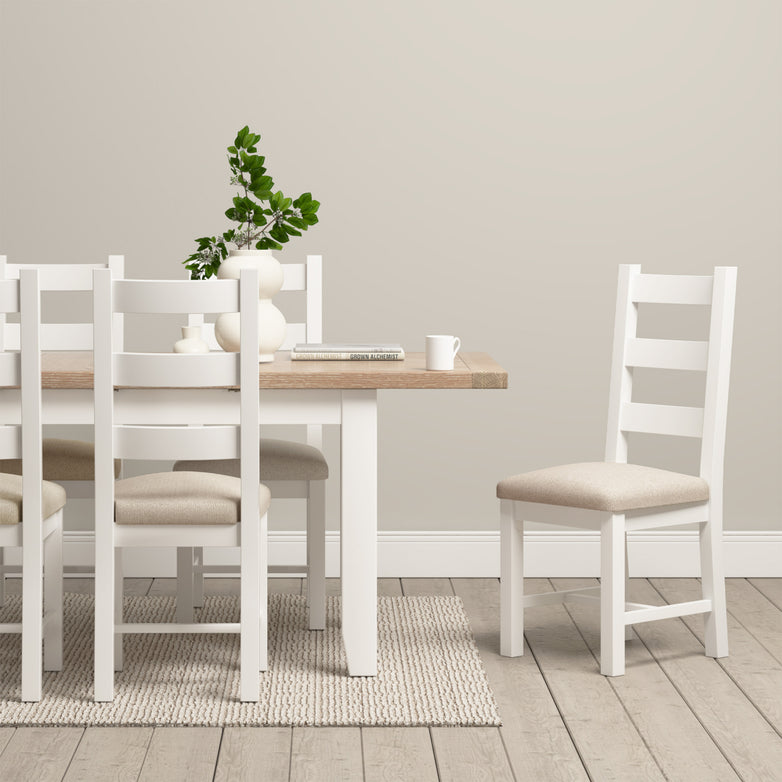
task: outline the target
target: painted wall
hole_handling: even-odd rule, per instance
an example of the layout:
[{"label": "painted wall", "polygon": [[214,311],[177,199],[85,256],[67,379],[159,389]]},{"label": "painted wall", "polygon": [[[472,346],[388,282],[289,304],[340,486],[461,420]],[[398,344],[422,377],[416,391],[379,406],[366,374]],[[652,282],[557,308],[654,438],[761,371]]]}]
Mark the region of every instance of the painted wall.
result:
[{"label": "painted wall", "polygon": [[[507,474],[565,461],[602,458],[617,264],[637,261],[653,272],[705,273],[718,264],[740,266],[726,472],[726,526],[731,529],[779,529],[782,503],[782,327],[779,304],[782,291],[782,6],[773,0],[677,2],[345,2],[182,2],[95,0],[0,0],[0,250],[16,261],[98,261],[110,253],[125,253],[129,277],[178,278],[194,237],[222,230],[231,192],[223,150],[245,122],[262,134],[261,149],[279,186],[290,194],[310,190],[322,203],[320,224],[280,254],[283,261],[322,251],[325,264],[325,336],[330,340],[399,340],[411,351],[422,350],[425,333],[458,333],[466,350],[487,350],[511,372],[508,392],[383,392],[381,415],[381,526],[385,529],[496,529],[495,481]],[[177,338],[175,322],[162,331],[139,333],[131,347],[164,349]],[[638,459],[656,463],[662,453],[657,442],[638,445]],[[689,465],[695,456],[685,446],[673,453],[674,465]],[[648,316],[667,325],[668,313]]]}]

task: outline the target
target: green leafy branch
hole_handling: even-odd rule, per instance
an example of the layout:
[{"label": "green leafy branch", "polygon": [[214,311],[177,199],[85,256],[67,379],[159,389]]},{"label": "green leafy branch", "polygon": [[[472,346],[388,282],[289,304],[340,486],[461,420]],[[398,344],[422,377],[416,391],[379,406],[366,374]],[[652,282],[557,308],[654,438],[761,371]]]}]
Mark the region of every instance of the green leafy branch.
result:
[{"label": "green leafy branch", "polygon": [[233,206],[225,212],[226,217],[239,224],[236,228],[230,228],[218,236],[196,238],[197,250],[183,262],[191,275],[191,279],[204,279],[215,275],[222,261],[228,257],[229,247],[281,250],[292,236],[299,236],[318,221],[317,212],[320,205],[308,191],[295,199],[288,198],[280,190],[276,190],[272,177],[267,174],[264,157],[256,153],[260,135],[252,133],[247,125],[239,131],[233,144],[227,148],[229,165],[231,173],[230,182],[243,192],[233,198]]}]

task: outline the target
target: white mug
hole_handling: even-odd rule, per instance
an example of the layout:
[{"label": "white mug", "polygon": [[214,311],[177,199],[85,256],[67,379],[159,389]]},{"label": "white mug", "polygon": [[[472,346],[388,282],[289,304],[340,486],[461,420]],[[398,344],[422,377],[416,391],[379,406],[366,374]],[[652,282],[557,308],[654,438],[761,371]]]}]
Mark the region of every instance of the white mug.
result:
[{"label": "white mug", "polygon": [[461,343],[458,337],[447,335],[426,335],[426,370],[454,370],[454,359],[460,347]]}]

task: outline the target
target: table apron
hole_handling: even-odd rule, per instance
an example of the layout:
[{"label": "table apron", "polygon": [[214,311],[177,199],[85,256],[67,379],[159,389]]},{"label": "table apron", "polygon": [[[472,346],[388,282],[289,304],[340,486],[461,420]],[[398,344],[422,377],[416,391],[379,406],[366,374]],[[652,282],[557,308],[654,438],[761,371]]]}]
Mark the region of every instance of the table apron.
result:
[{"label": "table apron", "polygon": [[[115,392],[115,418],[118,423],[133,424],[165,425],[188,424],[197,419],[206,424],[239,423],[239,394],[228,389],[120,389]],[[260,424],[341,424],[341,390],[282,389],[260,391]],[[93,424],[93,394],[92,390],[56,389],[44,389],[42,393],[43,410],[42,424]],[[18,389],[2,389],[0,393],[0,420],[7,424],[20,423],[20,398]]]}]

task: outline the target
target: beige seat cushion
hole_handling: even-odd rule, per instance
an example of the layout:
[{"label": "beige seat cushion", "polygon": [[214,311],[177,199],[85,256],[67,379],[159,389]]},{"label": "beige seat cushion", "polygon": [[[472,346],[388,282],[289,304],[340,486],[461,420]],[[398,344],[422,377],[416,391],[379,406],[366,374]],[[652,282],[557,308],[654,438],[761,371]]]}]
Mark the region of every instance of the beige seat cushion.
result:
[{"label": "beige seat cushion", "polygon": [[[86,441],[51,438],[45,438],[42,445],[43,455],[43,479],[53,481],[94,481],[94,444]],[[0,460],[0,472],[18,475],[22,475],[22,466],[21,459]],[[114,462],[115,478],[119,476],[122,461],[117,458]]]},{"label": "beige seat cushion", "polygon": [[502,499],[542,503],[612,512],[621,512],[638,509],[704,501],[709,498],[709,486],[702,478],[638,465],[597,462],[564,465],[542,469],[505,478],[497,486],[497,496]]},{"label": "beige seat cushion", "polygon": [[[197,525],[234,524],[240,521],[241,481],[235,477],[197,472],[163,472],[128,478],[115,482],[115,521],[119,524],[164,524]],[[270,490],[262,483],[259,490],[261,515],[267,511],[271,498]]]},{"label": "beige seat cushion", "polygon": [[[322,452],[312,446],[278,439],[262,438],[260,442],[260,480],[325,480],[328,476],[328,465]],[[239,477],[240,461],[235,459],[225,460],[205,460],[201,461],[191,460],[176,462],[173,469],[177,471],[187,471],[206,472]]]},{"label": "beige seat cushion", "polygon": [[[21,523],[22,518],[22,477],[18,475],[0,473],[0,525],[9,525]],[[62,508],[66,502],[66,491],[58,484],[42,481],[42,492],[43,518],[47,518]]]}]

